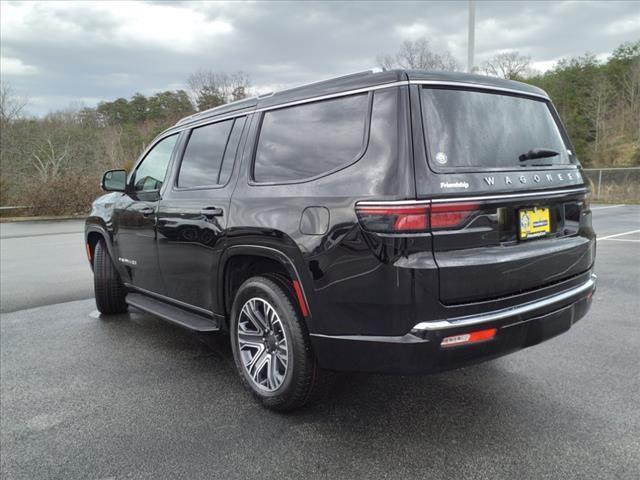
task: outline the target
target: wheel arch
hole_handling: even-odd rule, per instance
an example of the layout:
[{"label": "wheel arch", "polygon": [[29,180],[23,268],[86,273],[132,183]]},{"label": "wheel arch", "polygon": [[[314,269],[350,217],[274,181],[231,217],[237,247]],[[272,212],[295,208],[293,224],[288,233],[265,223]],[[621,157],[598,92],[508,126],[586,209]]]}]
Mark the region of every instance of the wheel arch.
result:
[{"label": "wheel arch", "polygon": [[308,324],[311,317],[308,298],[299,271],[294,262],[287,254],[273,247],[254,245],[235,245],[227,248],[223,253],[218,271],[218,297],[228,323],[235,292],[242,282],[252,276],[268,273],[274,273],[288,278],[292,283],[292,288],[299,308]]},{"label": "wheel arch", "polygon": [[111,238],[106,229],[98,224],[87,224],[85,231],[85,243],[87,250],[87,254],[92,270],[93,268],[93,261],[95,253],[95,249],[98,242],[102,240],[111,258],[114,259],[112,248]]}]

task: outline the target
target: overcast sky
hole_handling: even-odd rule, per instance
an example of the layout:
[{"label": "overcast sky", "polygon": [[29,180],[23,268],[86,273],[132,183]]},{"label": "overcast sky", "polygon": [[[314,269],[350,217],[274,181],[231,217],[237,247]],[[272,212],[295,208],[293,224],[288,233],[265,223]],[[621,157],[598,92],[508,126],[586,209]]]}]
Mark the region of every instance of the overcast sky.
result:
[{"label": "overcast sky", "polygon": [[[129,97],[138,91],[148,95],[160,90],[184,88],[188,74],[200,68],[230,72],[242,69],[249,74],[253,85],[262,91],[285,87],[374,67],[377,54],[395,52],[404,39],[428,38],[435,50],[449,49],[463,69],[466,62],[467,34],[467,2],[312,2],[300,3],[278,2],[241,3],[233,2],[76,2],[1,2],[1,80],[30,99],[29,113],[40,115],[49,110],[64,108],[72,103],[92,106],[101,100]],[[476,9],[476,64],[501,51],[516,50],[531,56],[537,69],[548,69],[558,58],[581,55],[588,50],[603,59],[622,42],[640,38],[640,2],[504,2],[478,2]]]}]

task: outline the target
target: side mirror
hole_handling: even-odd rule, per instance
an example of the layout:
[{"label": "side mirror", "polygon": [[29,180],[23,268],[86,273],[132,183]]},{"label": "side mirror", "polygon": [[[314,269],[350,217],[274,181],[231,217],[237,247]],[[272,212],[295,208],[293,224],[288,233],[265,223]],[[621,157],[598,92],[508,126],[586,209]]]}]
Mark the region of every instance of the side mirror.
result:
[{"label": "side mirror", "polygon": [[127,174],[125,170],[110,170],[105,172],[103,176],[101,185],[103,190],[108,191],[125,192],[127,184]]}]

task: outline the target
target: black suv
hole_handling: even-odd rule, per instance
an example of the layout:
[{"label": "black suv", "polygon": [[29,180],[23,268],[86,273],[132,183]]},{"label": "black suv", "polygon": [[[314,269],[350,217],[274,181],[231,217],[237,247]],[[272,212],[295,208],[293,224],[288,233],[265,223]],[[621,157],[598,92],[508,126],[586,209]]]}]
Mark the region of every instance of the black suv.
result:
[{"label": "black suv", "polygon": [[230,104],[187,117],[155,139],[128,175],[122,169],[104,173],[103,189],[112,192],[96,200],[86,224],[86,244],[95,279],[96,303],[102,314],[124,313],[129,305],[198,332],[228,332],[237,369],[245,385],[269,408],[286,411],[303,405],[325,390],[332,371],[419,373],[439,371],[493,358],[543,341],[565,331],[588,311],[595,288],[595,234],[580,165],[557,113],[544,91],[526,84],[474,75],[412,71],[359,73]]}]

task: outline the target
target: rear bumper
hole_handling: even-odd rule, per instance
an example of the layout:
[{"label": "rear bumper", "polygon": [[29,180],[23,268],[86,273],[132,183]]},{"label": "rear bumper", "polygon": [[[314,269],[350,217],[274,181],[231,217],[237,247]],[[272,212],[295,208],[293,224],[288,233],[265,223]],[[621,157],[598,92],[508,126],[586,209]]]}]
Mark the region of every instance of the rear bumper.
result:
[{"label": "rear bumper", "polygon": [[[311,335],[314,348],[321,367],[333,370],[404,374],[419,373],[428,373],[451,369],[497,357],[524,348],[535,345],[566,331],[588,312],[596,285],[596,276],[592,274],[588,280],[569,289],[538,300],[507,309],[484,313],[479,315],[418,323],[407,334],[400,336],[375,336],[357,335],[343,336]],[[440,344],[443,338],[496,327],[497,333],[493,339],[481,343],[442,348]]]}]

